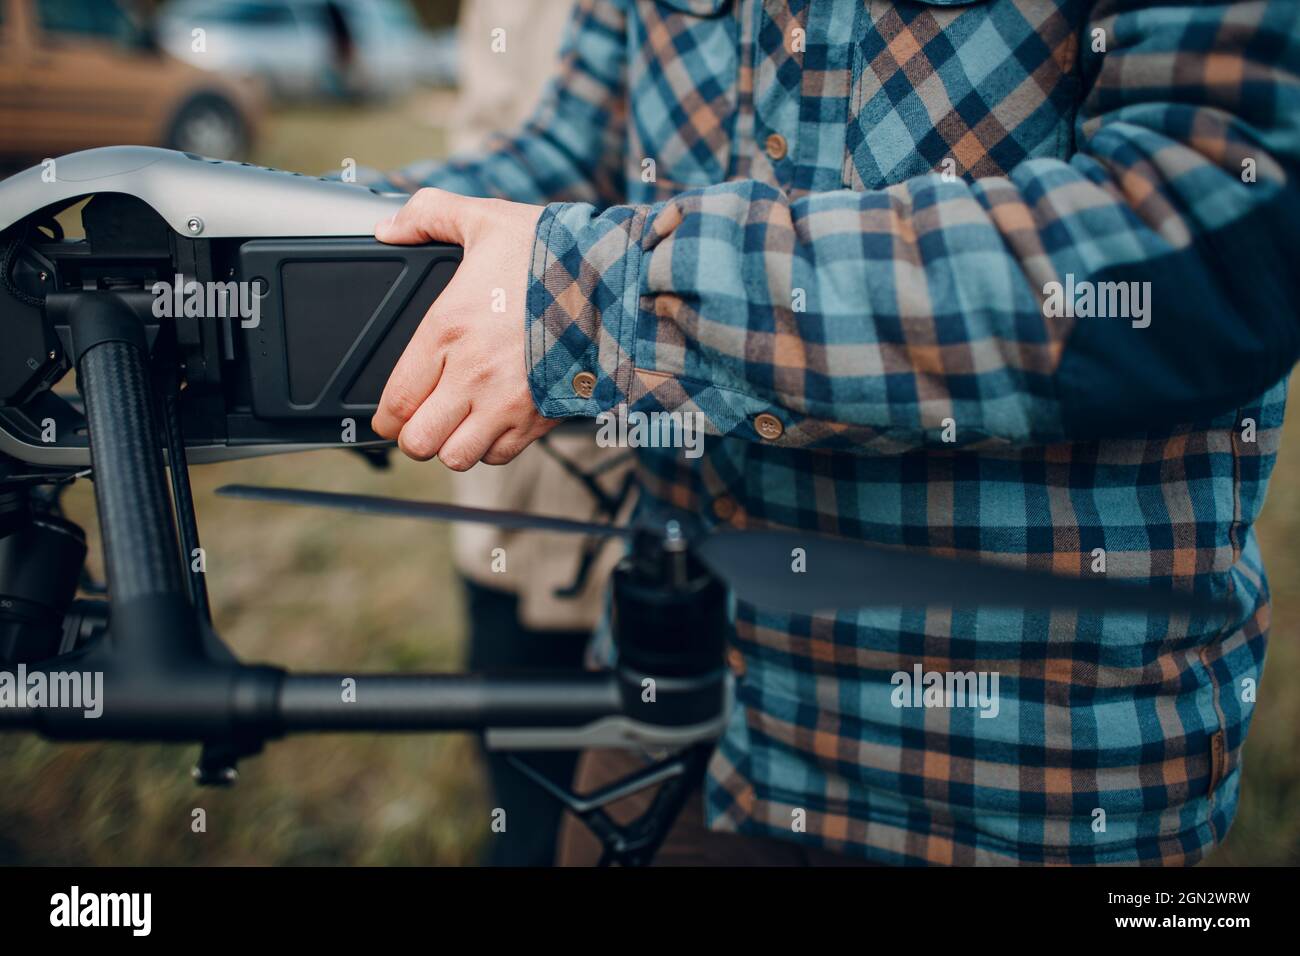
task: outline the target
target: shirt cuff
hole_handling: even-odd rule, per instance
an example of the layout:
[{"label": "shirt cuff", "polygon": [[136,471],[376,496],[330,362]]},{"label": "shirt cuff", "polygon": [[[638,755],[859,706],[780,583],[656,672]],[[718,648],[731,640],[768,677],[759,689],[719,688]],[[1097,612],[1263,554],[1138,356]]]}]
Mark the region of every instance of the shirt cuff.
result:
[{"label": "shirt cuff", "polygon": [[526,308],[527,364],[532,397],[541,414],[549,418],[594,416],[627,401],[634,372],[634,348],[641,280],[642,239],[649,219],[648,206],[617,206],[598,213],[593,205],[584,203],[555,203],[548,205],[538,221],[532,255]]}]

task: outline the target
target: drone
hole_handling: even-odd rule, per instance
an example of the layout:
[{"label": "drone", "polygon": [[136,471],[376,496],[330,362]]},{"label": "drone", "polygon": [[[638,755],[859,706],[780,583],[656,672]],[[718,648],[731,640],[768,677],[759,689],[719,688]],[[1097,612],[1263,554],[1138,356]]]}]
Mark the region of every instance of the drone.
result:
[{"label": "drone", "polygon": [[[201,546],[188,465],[329,447],[378,456],[390,446],[368,428],[387,375],[461,259],[456,245],[386,246],[371,238],[372,224],[391,215],[406,198],[349,183],[153,148],[111,147],[66,155],[0,181],[0,665],[32,674],[102,673],[105,707],[95,721],[70,706],[0,707],[0,731],[33,732],[55,741],[112,740],[200,745],[194,776],[199,785],[230,785],[241,762],[277,739],[303,733],[477,732],[584,823],[603,843],[602,864],[648,865],[705,768],[733,708],[734,677],[724,661],[731,601],[797,614],[928,605],[1074,609],[1145,614],[1224,614],[1224,605],[1189,593],[1136,588],[1101,578],[1073,578],[788,529],[706,529],[691,513],[650,514],[617,524],[324,491],[233,485],[218,492],[253,502],[342,509],[380,517],[475,522],[620,540],[627,552],[612,575],[612,631],[617,661],[606,670],[540,674],[299,673],[239,660],[214,630],[204,576],[188,558]],[[528,766],[528,750],[631,748],[650,755],[645,768],[591,793],[579,794]],[[93,481],[107,588],[88,585],[85,533],[59,510],[60,490],[81,477]],[[650,809],[629,824],[615,823],[608,805],[655,786]],[[67,236],[57,217],[79,206],[83,236]],[[56,393],[54,386],[75,369],[78,394]]]}]

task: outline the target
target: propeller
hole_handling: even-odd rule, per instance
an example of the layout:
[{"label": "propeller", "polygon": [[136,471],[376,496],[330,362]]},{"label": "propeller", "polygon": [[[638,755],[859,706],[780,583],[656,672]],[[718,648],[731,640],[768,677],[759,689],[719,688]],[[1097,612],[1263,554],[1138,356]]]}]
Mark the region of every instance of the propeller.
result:
[{"label": "propeller", "polygon": [[[1236,607],[1231,602],[1172,591],[1154,590],[1097,578],[1071,578],[1043,572],[906,550],[858,540],[790,530],[721,530],[694,535],[689,542],[694,555],[744,602],[771,609],[800,613],[871,607],[948,606],[952,607],[1071,608],[1083,611],[1213,615],[1230,613]],[[430,502],[405,500],[375,496],[247,485],[226,485],[216,494],[240,499],[345,510],[367,514],[489,524],[513,530],[536,530],[628,538],[648,529]],[[795,549],[802,549],[801,572],[794,571]]]},{"label": "propeller", "polygon": [[630,537],[635,529],[624,527],[513,511],[485,509],[438,502],[427,502],[358,494],[325,492],[302,489],[233,484],[217,488],[216,494],[227,497],[275,503],[327,508],[374,515],[489,524],[512,530],[538,530],[589,535]]}]

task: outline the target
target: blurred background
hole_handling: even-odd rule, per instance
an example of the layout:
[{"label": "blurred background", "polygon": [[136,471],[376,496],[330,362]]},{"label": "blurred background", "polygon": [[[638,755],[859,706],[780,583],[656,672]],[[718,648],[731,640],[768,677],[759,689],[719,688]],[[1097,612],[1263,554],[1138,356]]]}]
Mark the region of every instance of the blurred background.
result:
[{"label": "blurred background", "polygon": [[[443,155],[455,136],[457,49],[492,38],[457,34],[458,0],[176,0],[167,4],[118,0],[0,0],[0,174],[76,149],[125,142],[160,145],[314,174],[341,170],[346,160],[383,170]],[[93,744],[57,747],[29,738],[0,736],[0,864],[459,864],[475,862],[489,834],[489,802],[473,741],[464,735],[299,737],[242,764],[240,782],[230,790],[199,790],[189,779],[193,748]],[[192,469],[216,627],[241,657],[298,669],[448,671],[463,667],[463,611],[446,527],[246,504],[214,497],[213,488],[232,482],[287,484],[410,497],[445,498],[448,480],[439,466],[394,457],[391,471],[376,471],[354,454],[321,452]],[[1292,680],[1300,666],[1300,426],[1292,413],[1259,530],[1274,595],[1273,628],[1259,702],[1246,748],[1242,804],[1234,828],[1210,862],[1227,865],[1300,863],[1300,695]],[[83,481],[65,497],[67,515],[87,529],[97,557],[92,489]],[[207,832],[190,829],[195,808],[206,810]]]}]

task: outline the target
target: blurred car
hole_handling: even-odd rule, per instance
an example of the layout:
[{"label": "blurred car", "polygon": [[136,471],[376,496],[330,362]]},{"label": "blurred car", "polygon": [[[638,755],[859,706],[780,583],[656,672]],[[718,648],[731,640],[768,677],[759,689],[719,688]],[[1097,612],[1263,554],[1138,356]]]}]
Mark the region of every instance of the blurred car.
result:
[{"label": "blurred car", "polygon": [[162,9],[157,23],[160,43],[172,54],[207,70],[256,75],[280,98],[333,97],[382,97],[405,93],[418,83],[451,85],[455,76],[455,39],[452,30],[434,34],[423,29],[409,4],[403,0],[176,0]]},{"label": "blurred car", "polygon": [[0,157],[7,161],[29,161],[85,148],[114,144],[159,145],[215,158],[244,159],[260,119],[262,97],[255,85],[220,77],[177,60],[159,49],[150,31],[128,15],[115,0],[0,0]]}]

